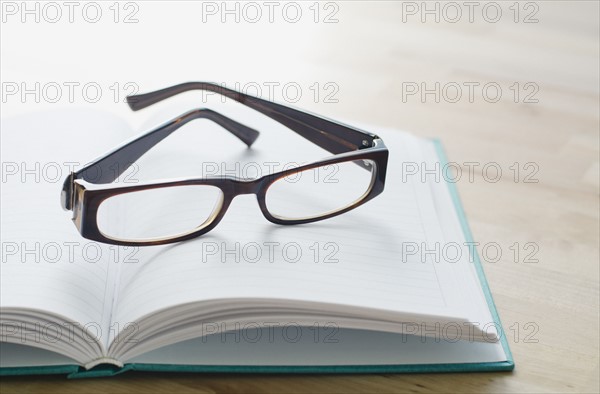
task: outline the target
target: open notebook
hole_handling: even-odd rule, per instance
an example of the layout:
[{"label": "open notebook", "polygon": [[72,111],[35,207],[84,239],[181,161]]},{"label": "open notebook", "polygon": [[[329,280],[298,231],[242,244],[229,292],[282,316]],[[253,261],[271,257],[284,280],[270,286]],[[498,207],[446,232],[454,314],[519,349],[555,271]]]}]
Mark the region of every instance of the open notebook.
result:
[{"label": "open notebook", "polygon": [[[40,113],[2,120],[2,157],[1,226],[2,248],[0,313],[0,373],[5,374],[61,373],[76,377],[110,375],[128,370],[258,372],[398,372],[511,370],[514,365],[454,186],[435,176],[407,176],[403,163],[410,162],[431,169],[445,160],[440,144],[398,131],[364,128],[383,138],[390,151],[386,188],[379,197],[348,213],[322,222],[295,226],[277,226],[263,219],[254,196],[238,196],[222,221],[212,232],[194,240],[171,245],[137,248],[106,245],[82,239],[59,203],[60,186],[72,162],[83,164],[132,136],[126,123],[106,113],[83,111]],[[123,174],[117,182],[206,175],[218,171],[240,174],[262,171],[276,163],[302,163],[329,154],[267,118],[228,112],[229,116],[262,132],[252,149],[247,149],[232,136],[207,120],[191,122],[144,156],[136,166]],[[457,256],[445,246],[462,245]],[[217,152],[211,146],[224,147]]]}]

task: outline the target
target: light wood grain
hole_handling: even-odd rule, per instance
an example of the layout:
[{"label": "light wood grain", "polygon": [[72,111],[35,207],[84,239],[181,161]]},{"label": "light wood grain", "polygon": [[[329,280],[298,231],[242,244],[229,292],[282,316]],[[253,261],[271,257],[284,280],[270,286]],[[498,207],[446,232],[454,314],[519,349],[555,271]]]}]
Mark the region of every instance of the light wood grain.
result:
[{"label": "light wood grain", "polygon": [[[539,24],[491,23],[401,23],[400,2],[340,3],[340,22],[333,26],[315,25],[293,59],[286,59],[286,70],[277,69],[277,77],[286,80],[333,81],[339,85],[338,104],[316,103],[306,96],[295,105],[329,116],[409,130],[421,136],[441,138],[451,162],[499,163],[504,175],[498,183],[490,183],[477,173],[473,182],[463,179],[457,184],[475,239],[481,243],[496,242],[504,248],[500,262],[483,265],[516,362],[514,373],[409,375],[295,376],[155,374],[128,373],[112,378],[67,382],[63,376],[3,378],[0,384],[3,393],[14,392],[227,392],[450,392],[600,392],[599,383],[599,97],[599,53],[598,2],[540,2]],[[499,82],[505,89],[513,83],[535,82],[539,87],[537,104],[514,103],[508,93],[494,105],[479,98],[472,103],[462,101],[455,104],[402,100],[402,82]],[[256,43],[260,59],[235,74],[229,70],[221,79],[248,80],[275,70],[268,65],[282,64],[277,51],[259,50],[269,45]],[[201,60],[198,54],[183,52],[177,60],[215,68],[233,59],[234,47]],[[516,242],[538,244],[537,264],[514,263],[508,248]],[[533,162],[539,166],[538,183],[514,182],[509,167],[515,162],[522,164]],[[531,343],[524,340],[527,322],[539,328]],[[519,326],[521,331],[517,340],[511,327]]]}]

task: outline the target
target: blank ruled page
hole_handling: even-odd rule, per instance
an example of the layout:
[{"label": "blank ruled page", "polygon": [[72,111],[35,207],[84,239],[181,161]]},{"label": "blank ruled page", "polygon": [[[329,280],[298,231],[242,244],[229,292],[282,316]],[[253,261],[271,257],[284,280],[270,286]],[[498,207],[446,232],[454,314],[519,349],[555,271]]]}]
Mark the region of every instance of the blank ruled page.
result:
[{"label": "blank ruled page", "polygon": [[[385,191],[375,199],[343,215],[320,222],[293,226],[274,225],[263,218],[254,195],[237,196],[220,224],[208,234],[193,240],[164,246],[129,248],[101,244],[83,239],[72,224],[71,213],[61,210],[59,198],[62,182],[73,166],[78,167],[126,140],[132,134],[124,123],[104,113],[64,114],[55,112],[2,120],[3,185],[1,196],[2,255],[0,307],[4,310],[34,309],[63,316],[66,320],[99,326],[105,347],[114,335],[129,323],[162,310],[196,302],[219,302],[227,307],[227,300],[258,300],[300,307],[304,304],[364,308],[382,312],[386,316],[428,316],[458,321],[491,319],[471,264],[448,264],[421,250],[452,240],[463,241],[460,228],[442,229],[440,214],[446,218],[455,207],[439,204],[439,182],[436,187],[406,174],[406,163],[433,165],[433,156],[422,140],[398,131],[368,129],[382,137],[390,151]],[[140,159],[118,182],[135,183],[160,179],[232,175],[251,179],[329,156],[326,152],[273,121],[224,107],[222,112],[262,132],[251,150],[218,125],[203,119],[184,126]],[[130,224],[121,213],[146,207],[124,205],[113,211],[108,223],[113,229],[126,229]],[[103,136],[95,141],[90,135]],[[146,224],[152,227],[150,214]],[[40,130],[56,130],[45,134]]]},{"label": "blank ruled page", "polygon": [[[138,253],[139,263],[124,265],[121,273],[114,319],[118,322],[130,322],[155,311],[189,302],[235,298],[282,299],[340,304],[399,312],[458,317],[458,300],[447,277],[449,268],[406,253],[406,246],[442,240],[429,188],[410,179],[403,179],[402,161],[419,160],[420,146],[418,140],[402,132],[381,134],[390,151],[386,188],[383,194],[364,205],[343,215],[321,222],[295,226],[278,226],[267,221],[262,215],[254,195],[240,196],[234,200],[222,222],[211,232],[195,240],[167,246],[142,248]],[[264,175],[270,166],[304,162],[325,157],[329,154],[274,122],[262,120],[252,124],[262,134],[250,151],[225,131],[207,122],[190,124],[142,159],[139,164],[139,176],[143,179],[186,176],[199,177],[217,168],[223,173],[241,176],[258,166]],[[211,149],[212,143],[220,149]]]},{"label": "blank ruled page", "polygon": [[[63,181],[72,168],[76,168],[107,150],[120,139],[127,138],[126,125],[108,113],[89,111],[54,111],[3,119],[1,126],[1,140],[3,175],[1,195],[1,230],[2,250],[0,304],[1,310],[30,309],[61,315],[67,320],[99,329],[102,336],[109,321],[114,281],[108,279],[112,270],[116,269],[114,249],[82,238],[71,221],[72,213],[63,211],[60,205],[60,193]],[[95,142],[94,137],[102,136],[105,141]]]}]

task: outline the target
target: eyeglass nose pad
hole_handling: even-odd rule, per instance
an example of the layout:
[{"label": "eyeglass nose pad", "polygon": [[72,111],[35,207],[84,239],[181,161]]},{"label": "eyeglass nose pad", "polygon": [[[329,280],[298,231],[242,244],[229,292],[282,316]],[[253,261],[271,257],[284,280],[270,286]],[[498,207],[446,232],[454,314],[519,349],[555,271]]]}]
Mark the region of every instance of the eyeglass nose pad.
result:
[{"label": "eyeglass nose pad", "polygon": [[267,190],[270,185],[271,184],[264,186],[257,192],[256,197],[261,211],[264,217],[270,222],[276,224],[284,224],[270,213],[267,206],[266,197]]},{"label": "eyeglass nose pad", "polygon": [[198,228],[202,229],[208,226],[213,223],[216,219],[220,220],[224,214],[227,209],[227,206],[224,207],[225,201],[225,194],[221,190],[220,197],[216,203],[210,215]]}]

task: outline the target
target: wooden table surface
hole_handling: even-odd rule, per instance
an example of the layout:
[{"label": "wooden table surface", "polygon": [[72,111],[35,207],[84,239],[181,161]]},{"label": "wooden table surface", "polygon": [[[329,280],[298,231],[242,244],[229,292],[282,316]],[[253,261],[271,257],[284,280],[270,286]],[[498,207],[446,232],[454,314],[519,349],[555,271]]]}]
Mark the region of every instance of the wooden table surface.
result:
[{"label": "wooden table surface", "polygon": [[[226,24],[193,22],[185,8],[193,6],[187,2],[176,3],[160,17],[173,23],[169,29],[160,29],[159,2],[138,2],[140,23],[127,32],[141,31],[133,40],[110,40],[109,48],[100,42],[98,32],[85,25],[81,34],[89,35],[91,48],[78,46],[78,60],[60,60],[74,49],[61,40],[68,34],[44,23],[26,27],[45,34],[18,35],[25,27],[8,23],[2,25],[2,80],[52,79],[43,66],[61,65],[78,81],[103,72],[102,67],[83,62],[86,57],[123,56],[103,70],[115,76],[119,69],[125,81],[139,73],[139,85],[151,86],[152,72],[169,74],[169,81],[208,79],[220,81],[297,81],[306,92],[295,105],[327,116],[404,129],[421,136],[442,139],[450,160],[460,164],[466,174],[470,162],[476,163],[473,179],[463,176],[457,183],[475,239],[483,245],[496,242],[503,252],[498,263],[484,257],[484,268],[517,365],[513,373],[424,374],[402,375],[213,375],[128,373],[114,378],[67,381],[63,376],[7,377],[0,381],[1,392],[57,392],[327,392],[599,392],[599,20],[599,7],[596,1],[573,2],[551,1],[520,2],[516,16],[513,2],[499,2],[504,13],[496,24],[479,11],[487,4],[478,2],[470,24],[464,4],[462,19],[456,24],[444,3],[440,3],[440,22],[413,12],[422,2],[336,2],[336,10],[320,4],[322,16],[335,10],[336,23],[267,24],[260,35],[251,23]],[[309,88],[314,82],[333,83],[335,104],[321,97],[315,100]],[[40,58],[36,68],[26,64],[48,45],[53,45],[53,57]],[[439,103],[434,94],[409,94],[414,87],[434,89],[439,82]],[[486,165],[503,170],[499,182],[481,170]],[[32,49],[20,58],[4,56],[19,47]],[[497,100],[493,90],[500,86],[502,97]],[[468,87],[470,82],[476,83],[470,100]],[[456,101],[456,85],[462,89],[462,97]],[[246,34],[226,34],[229,29]],[[58,72],[54,78],[68,78]],[[321,93],[333,93],[320,86]]]}]

